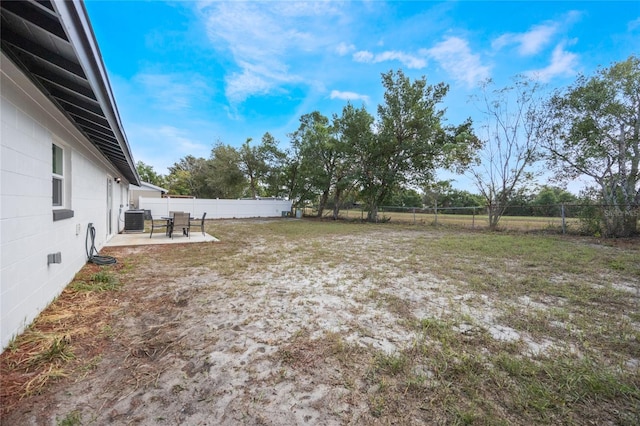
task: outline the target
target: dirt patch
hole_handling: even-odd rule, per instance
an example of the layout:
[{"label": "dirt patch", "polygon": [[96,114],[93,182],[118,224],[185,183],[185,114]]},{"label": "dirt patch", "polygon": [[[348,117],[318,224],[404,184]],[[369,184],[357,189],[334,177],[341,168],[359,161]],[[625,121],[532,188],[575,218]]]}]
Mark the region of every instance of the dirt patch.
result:
[{"label": "dirt patch", "polygon": [[[527,356],[538,357],[546,372],[561,366],[543,364],[565,345],[550,333],[526,328],[527,321],[507,321],[519,309],[544,313],[552,308],[537,294],[515,294],[511,300],[499,300],[474,289],[471,278],[461,281],[462,272],[445,266],[457,259],[441,257],[433,244],[447,235],[424,229],[385,226],[351,225],[341,229],[321,223],[287,225],[287,221],[227,221],[217,235],[220,243],[109,249],[102,253],[117,257],[120,263],[108,270],[123,285],[117,290],[100,292],[68,290],[38,319],[30,331],[66,336],[73,357],[50,362],[47,367],[27,364],[29,334],[2,354],[2,424],[106,424],[274,424],[423,424],[498,420],[512,423],[580,421],[581,400],[545,415],[518,399],[518,373],[529,381]],[[617,408],[624,414],[589,414],[588,420],[631,420],[637,391],[626,381],[631,393],[607,395],[605,401],[624,399]],[[485,281],[513,278],[510,271],[523,262],[543,267],[542,261],[512,259],[504,277],[497,276],[495,266],[486,265],[487,275],[482,277],[484,257],[479,253],[467,273]],[[637,370],[638,347],[636,340],[626,340],[615,355]],[[51,365],[49,379],[38,388],[26,389],[27,383]],[[101,271],[93,265],[87,265],[76,281]],[[626,275],[624,285],[638,289],[638,278]],[[638,371],[625,371],[632,385],[638,377]],[[575,279],[569,272],[547,272],[548,277],[560,275]],[[559,312],[565,324],[576,314]],[[637,301],[629,301],[625,308],[637,306]],[[629,331],[638,325],[634,316]],[[574,339],[568,332],[562,338]]]}]

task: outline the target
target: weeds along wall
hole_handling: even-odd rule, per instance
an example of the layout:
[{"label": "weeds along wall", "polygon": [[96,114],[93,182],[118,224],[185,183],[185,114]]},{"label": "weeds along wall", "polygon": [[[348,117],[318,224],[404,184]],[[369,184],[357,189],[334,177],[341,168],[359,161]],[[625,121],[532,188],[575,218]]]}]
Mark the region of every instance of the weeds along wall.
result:
[{"label": "weeds along wall", "polygon": [[139,202],[139,208],[143,210],[150,210],[153,217],[157,218],[168,215],[170,211],[178,211],[189,212],[192,217],[199,218],[206,212],[206,219],[241,218],[270,217],[282,217],[284,213],[290,212],[292,207],[292,201],[271,199],[252,199],[248,200],[224,199],[170,198],[152,198],[140,197]]}]

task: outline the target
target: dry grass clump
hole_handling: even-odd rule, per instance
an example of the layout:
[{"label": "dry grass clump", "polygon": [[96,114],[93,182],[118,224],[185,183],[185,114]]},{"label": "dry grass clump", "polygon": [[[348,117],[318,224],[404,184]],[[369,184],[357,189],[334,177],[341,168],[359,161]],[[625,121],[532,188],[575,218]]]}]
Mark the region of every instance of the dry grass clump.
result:
[{"label": "dry grass clump", "polygon": [[112,270],[124,267],[119,264],[104,268],[88,263],[76,276],[72,282],[36,319],[25,332],[16,338],[0,356],[0,404],[4,415],[20,400],[26,397],[42,393],[54,382],[91,368],[107,343],[110,329],[110,315],[119,302],[112,293],[121,287]]}]

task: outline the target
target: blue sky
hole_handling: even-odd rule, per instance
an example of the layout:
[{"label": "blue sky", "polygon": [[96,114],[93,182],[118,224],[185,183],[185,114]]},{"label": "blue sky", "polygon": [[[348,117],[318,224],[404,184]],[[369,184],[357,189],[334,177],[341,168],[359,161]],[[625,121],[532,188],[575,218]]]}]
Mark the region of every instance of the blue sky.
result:
[{"label": "blue sky", "polygon": [[167,168],[187,155],[207,157],[217,140],[237,147],[250,137],[257,143],[266,131],[277,137],[283,149],[289,144],[287,135],[297,129],[300,115],[317,110],[326,115],[339,114],[348,101],[374,114],[382,98],[381,73],[401,68],[411,78],[426,76],[428,83],[447,82],[451,87],[445,102],[449,124],[456,124],[468,117],[476,118],[477,108],[468,101],[480,81],[490,77],[501,87],[517,74],[534,75],[552,88],[571,84],[579,72],[590,76],[598,68],[640,54],[640,1],[586,1],[491,1],[424,2],[420,1],[304,2],[282,1],[243,2],[193,1],[106,1],[86,0],[86,5],[110,79],[119,111],[135,159],[152,165],[157,173],[168,174]]}]

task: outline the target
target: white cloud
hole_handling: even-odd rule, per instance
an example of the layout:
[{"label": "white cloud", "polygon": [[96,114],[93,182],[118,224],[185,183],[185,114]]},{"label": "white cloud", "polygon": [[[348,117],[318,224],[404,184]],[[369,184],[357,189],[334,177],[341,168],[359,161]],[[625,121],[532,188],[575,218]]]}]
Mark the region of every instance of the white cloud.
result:
[{"label": "white cloud", "polygon": [[547,67],[536,70],[532,70],[525,72],[525,75],[543,82],[548,82],[557,76],[574,76],[577,72],[575,68],[578,64],[578,55],[564,50],[564,42],[555,47],[552,55],[551,62]]},{"label": "white cloud", "polygon": [[480,56],[472,53],[467,41],[458,37],[450,37],[430,48],[422,50],[425,54],[434,59],[439,63],[441,67],[455,79],[465,83],[470,87],[475,85],[479,82],[487,79],[490,75],[490,67],[482,64]]},{"label": "white cloud", "polygon": [[267,81],[259,75],[245,68],[242,73],[235,73],[230,75],[227,79],[227,84],[226,93],[228,98],[234,100],[238,100],[245,99],[250,94],[264,94],[269,92],[273,85],[273,81]]},{"label": "white cloud", "polygon": [[344,91],[333,90],[330,95],[330,99],[337,99],[344,100],[348,101],[361,100],[366,103],[370,103],[370,99],[369,96],[360,94],[354,92]]},{"label": "white cloud", "polygon": [[374,62],[374,54],[368,51],[358,51],[353,54],[353,59],[357,62],[371,63]]},{"label": "white cloud", "polygon": [[517,49],[520,55],[525,56],[533,55],[538,53],[546,46],[550,43],[553,37],[558,32],[559,24],[555,23],[547,23],[532,27],[529,31],[522,33],[508,33],[499,37],[492,42],[492,47],[498,50],[512,44],[518,45]]},{"label": "white cloud", "polygon": [[368,51],[359,51],[354,53],[353,58],[356,62],[371,63],[377,63],[389,61],[399,61],[408,68],[413,69],[418,69],[426,67],[427,62],[424,58],[399,51],[387,51],[380,53],[374,55],[374,54]]},{"label": "white cloud", "polygon": [[142,91],[153,103],[152,107],[172,111],[187,110],[191,108],[194,102],[202,101],[212,91],[202,76],[194,73],[183,74],[177,73],[170,74],[152,73],[141,73],[134,76],[133,80],[135,84],[142,88]]},{"label": "white cloud", "polygon": [[208,158],[210,154],[211,146],[201,142],[190,135],[188,130],[169,125],[133,125],[128,127],[129,139],[137,141],[136,160],[140,160],[148,164],[153,166],[155,171],[162,174],[167,174],[166,169],[187,155]]},{"label": "white cloud", "polygon": [[630,21],[627,25],[628,32],[629,31],[633,31],[639,28],[640,28],[640,17]]},{"label": "white cloud", "polygon": [[552,44],[555,36],[556,37],[569,26],[580,19],[583,13],[574,10],[568,12],[560,19],[556,21],[548,21],[531,27],[528,31],[520,33],[507,33],[493,40],[492,45],[494,49],[498,50],[510,45],[516,45],[518,53],[522,56],[531,56],[539,53],[546,47]]},{"label": "white cloud", "polygon": [[421,69],[427,67],[429,58],[435,59],[445,71],[457,80],[462,81],[471,87],[479,82],[488,78],[490,74],[490,67],[482,65],[480,56],[472,53],[467,41],[457,37],[450,37],[428,49],[421,49],[415,54],[398,51],[386,51],[375,54],[366,50],[357,51],[352,56],[354,61],[365,63],[377,63],[389,61],[398,61],[410,69]]},{"label": "white cloud", "polygon": [[[199,10],[206,22],[208,36],[216,47],[229,52],[240,70],[226,76],[226,96],[233,102],[241,102],[251,95],[269,93],[285,84],[304,80],[293,69],[295,54],[303,55],[338,44],[335,39],[339,35],[325,30],[327,20],[340,15],[340,8],[332,2],[212,2],[199,5]],[[346,43],[342,48],[349,49]]]},{"label": "white cloud", "polygon": [[336,47],[336,51],[340,56],[344,56],[355,50],[355,46],[352,44],[348,44],[344,42],[342,42]]},{"label": "white cloud", "polygon": [[233,101],[241,101],[252,95],[262,95],[281,90],[277,88],[282,84],[301,82],[301,78],[287,72],[287,67],[283,64],[253,64],[248,62],[240,61],[242,72],[231,73],[227,78],[227,84],[226,93],[228,98]]},{"label": "white cloud", "polygon": [[186,131],[172,126],[164,125],[166,126],[160,126],[157,130],[157,135],[163,139],[176,149],[177,152],[185,152],[185,155],[194,155],[195,152],[201,152],[204,150],[208,150],[209,148],[201,143],[193,140],[186,135]]},{"label": "white cloud", "polygon": [[386,51],[376,56],[377,62],[396,60],[399,61],[411,69],[417,69],[424,68],[427,64],[426,60],[423,58],[401,52],[395,51]]}]

